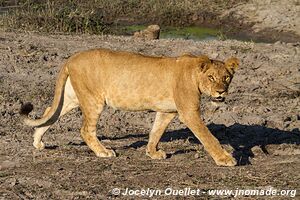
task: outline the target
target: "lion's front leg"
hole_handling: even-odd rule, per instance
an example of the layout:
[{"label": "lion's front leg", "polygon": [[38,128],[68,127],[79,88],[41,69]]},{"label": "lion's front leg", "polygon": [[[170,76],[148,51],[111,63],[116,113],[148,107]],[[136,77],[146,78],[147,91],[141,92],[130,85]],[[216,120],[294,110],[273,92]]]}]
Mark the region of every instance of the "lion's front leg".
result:
[{"label": "lion's front leg", "polygon": [[157,150],[157,146],[160,139],[171,120],[175,117],[176,113],[164,113],[158,112],[156,115],[155,121],[152,129],[149,136],[149,140],[146,151],[146,154],[153,159],[164,159],[166,158],[166,154],[165,152],[161,150]]},{"label": "lion's front leg", "polygon": [[205,150],[210,154],[218,166],[234,166],[236,165],[236,161],[227,151],[222,148],[218,140],[213,136],[209,130],[205,125],[202,119],[201,119],[199,111],[198,110],[196,111],[182,111],[179,116],[180,120],[187,125],[190,130],[191,130],[204,146]]}]

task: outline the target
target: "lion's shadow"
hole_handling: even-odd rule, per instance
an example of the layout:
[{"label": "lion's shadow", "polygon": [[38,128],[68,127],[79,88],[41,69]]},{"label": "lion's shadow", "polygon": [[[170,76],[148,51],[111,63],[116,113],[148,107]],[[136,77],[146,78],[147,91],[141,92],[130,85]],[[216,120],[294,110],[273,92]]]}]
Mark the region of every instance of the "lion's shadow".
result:
[{"label": "lion's shadow", "polygon": [[[266,145],[275,144],[300,144],[300,133],[299,129],[295,129],[292,131],[285,131],[278,129],[271,128],[259,125],[245,125],[237,123],[227,127],[227,126],[220,124],[215,124],[213,123],[208,125],[208,127],[214,136],[219,140],[221,144],[230,144],[233,148],[233,155],[238,162],[239,165],[244,165],[251,164],[249,159],[254,157],[254,152],[253,154],[252,148],[256,146],[260,148],[265,154],[268,154],[268,150],[266,149]],[[200,142],[188,128],[184,128],[179,130],[169,131],[164,134],[159,142],[169,142],[175,140],[187,140],[192,143],[200,144]],[[148,134],[129,134],[123,136],[115,137],[111,137],[103,136],[99,137],[100,140],[104,139],[115,140],[119,140],[133,138],[138,138],[139,140],[124,148],[139,148],[147,145],[148,139]],[[181,150],[177,150],[173,155],[185,153],[187,151]],[[84,145],[83,141],[80,145]]]},{"label": "lion's shadow", "polygon": [[259,125],[245,125],[237,123],[227,127],[225,125],[215,124],[210,124],[208,127],[211,131],[219,140],[223,144],[228,144],[232,146],[234,150],[233,155],[236,159],[240,165],[251,164],[249,159],[254,157],[254,152],[253,154],[252,148],[256,146],[260,148],[265,154],[269,154],[268,150],[264,147],[271,144],[300,144],[300,133],[299,129],[295,129],[292,131],[284,131],[279,129],[266,127]]},{"label": "lion's shadow", "polygon": [[[252,151],[252,147],[258,146],[264,153],[269,154],[265,146],[271,144],[300,144],[300,132],[298,128],[290,132],[258,125],[245,125],[237,123],[227,127],[227,126],[219,124],[212,124],[207,125],[209,129],[222,144],[228,144],[232,146],[234,150],[233,155],[236,159],[240,165],[245,165],[250,164],[250,158],[254,157],[254,153]],[[199,141],[188,128],[178,130],[166,132],[161,138],[160,142],[169,142],[175,140],[187,140],[192,143],[200,143]],[[106,138],[112,140],[121,139],[132,138],[130,137],[139,138],[143,138],[143,139],[133,143],[127,147],[139,148],[146,145],[147,141],[148,135],[142,134],[136,135],[126,135],[121,137],[113,138]],[[185,152],[181,150],[175,151],[175,154],[180,154]]]}]

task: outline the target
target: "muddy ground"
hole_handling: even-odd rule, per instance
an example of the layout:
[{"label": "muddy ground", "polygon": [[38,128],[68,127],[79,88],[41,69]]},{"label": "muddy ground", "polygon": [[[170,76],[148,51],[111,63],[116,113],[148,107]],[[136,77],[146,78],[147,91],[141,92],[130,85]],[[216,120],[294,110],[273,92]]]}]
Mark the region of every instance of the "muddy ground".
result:
[{"label": "muddy ground", "polygon": [[[267,189],[272,187],[278,189],[297,189],[299,198],[300,162],[300,96],[300,43],[280,43],[270,44],[243,42],[233,40],[196,42],[189,40],[169,40],[147,41],[135,40],[130,37],[96,36],[84,35],[48,35],[29,33],[14,33],[1,31],[0,37],[0,199],[116,199],[128,199],[133,197],[112,194],[112,189],[117,187],[123,191],[125,188],[138,189],[148,188],[164,190],[168,187],[183,189],[188,187],[205,191],[212,189]],[[42,151],[35,150],[32,145],[32,137],[33,129],[25,126],[20,122],[19,109],[22,102],[31,102],[36,106],[31,117],[39,117],[53,99],[54,84],[61,63],[75,52],[92,48],[105,48],[138,52],[149,55],[177,56],[185,52],[196,54],[205,54],[213,58],[222,60],[231,56],[237,56],[241,61],[241,65],[233,80],[226,103],[216,109],[205,96],[202,102],[202,115],[209,128],[222,144],[234,154],[240,166],[232,167],[218,167],[189,130],[177,119],[173,120],[160,142],[160,147],[168,153],[167,160],[152,160],[145,155],[145,147],[154,118],[154,112],[124,112],[106,108],[102,114],[98,124],[98,135],[105,145],[116,150],[118,157],[109,159],[97,158],[83,142],[79,133],[82,117],[79,108],[65,116],[48,131],[44,138],[47,148]],[[189,199],[229,199],[231,196],[212,196],[204,193],[199,196],[189,196]],[[157,199],[182,199],[180,196],[156,196]],[[290,196],[277,196],[273,199],[286,199]],[[266,197],[251,196],[247,199],[261,199]]]}]

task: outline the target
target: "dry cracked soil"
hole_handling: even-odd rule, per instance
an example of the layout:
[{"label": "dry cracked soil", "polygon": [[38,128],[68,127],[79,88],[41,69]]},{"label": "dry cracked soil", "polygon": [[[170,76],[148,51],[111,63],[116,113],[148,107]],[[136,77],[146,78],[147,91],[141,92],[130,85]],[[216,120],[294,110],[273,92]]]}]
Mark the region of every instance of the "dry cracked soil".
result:
[{"label": "dry cracked soil", "polygon": [[[154,41],[135,40],[130,37],[98,36],[88,35],[56,35],[29,33],[2,32],[0,37],[0,199],[147,199],[147,196],[125,196],[113,194],[112,188],[120,188],[122,192],[127,188],[138,190],[149,188],[163,190],[169,187],[176,189],[192,188],[204,191],[198,196],[155,196],[154,199],[231,199],[233,196],[210,196],[207,192],[211,189],[281,189],[299,190],[300,170],[300,44],[278,42],[273,44],[245,42],[233,40],[219,41],[198,41],[175,39],[165,39]],[[105,145],[115,150],[119,156],[115,158],[97,158],[81,139],[79,131],[82,119],[80,109],[75,110],[61,119],[45,134],[46,149],[37,152],[32,145],[32,128],[24,126],[20,120],[19,110],[22,103],[31,101],[35,107],[30,117],[40,117],[44,109],[51,104],[56,76],[63,61],[76,52],[92,48],[106,48],[116,50],[123,50],[151,55],[177,56],[183,53],[188,52],[196,55],[205,54],[212,58],[223,60],[231,56],[237,56],[241,61],[241,65],[232,82],[226,102],[219,107],[213,107],[207,97],[202,98],[201,112],[203,118],[211,131],[221,142],[224,147],[232,152],[240,165],[235,167],[218,167],[204,150],[201,144],[185,126],[177,118],[171,123],[158,146],[168,153],[167,160],[152,160],[145,155],[145,147],[154,118],[154,112],[133,112],[117,111],[107,107],[102,114],[97,127],[98,136]],[[247,196],[239,196],[238,199],[263,199],[268,197]],[[291,196],[273,196],[272,199],[286,199]]]}]

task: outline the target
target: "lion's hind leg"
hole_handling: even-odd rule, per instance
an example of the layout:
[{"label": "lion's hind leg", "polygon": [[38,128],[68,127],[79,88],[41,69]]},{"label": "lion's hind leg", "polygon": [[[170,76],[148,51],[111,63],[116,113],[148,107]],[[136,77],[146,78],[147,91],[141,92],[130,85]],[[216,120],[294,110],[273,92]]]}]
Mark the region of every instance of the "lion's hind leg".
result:
[{"label": "lion's hind leg", "polygon": [[105,146],[101,144],[97,137],[96,131],[96,127],[99,116],[102,111],[104,107],[104,102],[102,103],[96,103],[97,101],[92,97],[91,97],[82,101],[80,106],[83,113],[84,118],[83,123],[81,130],[81,135],[83,139],[90,149],[95,153],[97,157],[115,157],[116,155],[114,151],[106,148]]},{"label": "lion's hind leg", "polygon": [[[40,127],[35,129],[33,136],[34,140],[33,145],[36,149],[40,150],[44,149],[45,145],[42,141],[42,138],[44,134],[50,127],[51,126],[43,126],[45,127]],[[47,107],[43,115],[44,116],[48,113],[51,108],[52,107]]]},{"label": "lion's hind leg", "polygon": [[[35,131],[33,135],[34,140],[33,145],[36,149],[41,150],[45,148],[45,144],[42,142],[42,138],[45,133],[50,127],[52,125],[47,125],[49,126],[40,127],[35,129]],[[63,106],[63,107],[59,117],[61,117],[66,114],[70,111],[79,106],[76,104],[70,104]],[[43,116],[47,114],[49,111],[51,107],[48,107],[45,111],[43,115]]]},{"label": "lion's hind leg", "polygon": [[[68,79],[66,83],[64,96],[63,105],[62,107],[58,118],[59,118],[71,111],[73,109],[79,106],[77,97],[76,96],[69,79]],[[48,126],[39,127],[35,129],[33,136],[34,140],[33,145],[36,149],[41,150],[45,148],[45,144],[42,142],[42,138],[45,133],[50,127],[52,125],[46,125]],[[51,107],[47,107],[43,115],[44,116],[49,112]]]}]

